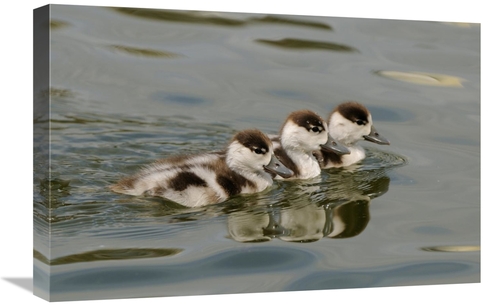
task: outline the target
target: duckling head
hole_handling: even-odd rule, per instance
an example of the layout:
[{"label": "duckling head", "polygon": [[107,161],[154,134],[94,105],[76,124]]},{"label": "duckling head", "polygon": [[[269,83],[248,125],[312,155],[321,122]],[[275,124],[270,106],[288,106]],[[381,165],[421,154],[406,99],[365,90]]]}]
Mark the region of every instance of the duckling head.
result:
[{"label": "duckling head", "polygon": [[268,136],[258,130],[252,129],[254,130],[245,130],[235,134],[227,149],[226,161],[230,168],[241,172],[252,173],[260,175],[269,175],[266,173],[271,173],[279,175],[283,177],[291,177],[294,173],[289,169],[287,168],[274,156],[272,143]]},{"label": "duckling head", "polygon": [[311,152],[330,145],[336,144],[330,137],[329,139],[327,124],[320,116],[313,112],[308,110],[300,110],[291,113],[287,118],[281,129],[280,136],[281,144],[285,150],[294,150],[307,152]]},{"label": "duckling head", "polygon": [[328,124],[329,128],[329,132],[331,136],[346,145],[353,145],[360,140],[365,140],[383,145],[389,145],[390,143],[384,136],[380,135],[373,125],[372,117],[371,114],[365,106],[357,102],[349,101],[350,102],[345,102],[337,106],[330,115]]}]

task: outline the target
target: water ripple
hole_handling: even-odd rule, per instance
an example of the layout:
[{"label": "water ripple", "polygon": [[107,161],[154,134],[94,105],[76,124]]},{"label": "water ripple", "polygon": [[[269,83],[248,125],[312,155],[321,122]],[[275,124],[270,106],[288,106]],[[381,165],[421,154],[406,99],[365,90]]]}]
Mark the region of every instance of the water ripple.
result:
[{"label": "water ripple", "polygon": [[275,25],[297,26],[315,29],[326,30],[334,30],[329,24],[311,20],[306,20],[291,16],[269,15],[261,17],[255,17],[245,18],[248,14],[227,13],[219,12],[186,11],[174,10],[163,10],[155,9],[133,8],[111,8],[117,12],[135,17],[144,18],[168,22],[176,22],[196,24],[206,24],[219,26],[236,27],[240,27],[248,25],[256,25],[260,24]]},{"label": "water ripple", "polygon": [[[337,270],[313,273],[298,280],[289,286],[286,290],[308,290],[353,288],[403,285],[401,279],[411,279],[413,283],[418,283],[425,284],[427,279],[431,279],[435,282],[437,277],[444,277],[468,275],[479,269],[479,264],[470,262],[425,262],[402,265],[400,264],[361,270],[345,270],[341,269]],[[480,280],[476,278],[476,283]]]},{"label": "water ripple", "polygon": [[480,246],[476,245],[449,245],[445,246],[437,246],[427,247],[421,248],[422,250],[432,252],[475,252],[480,251]]},{"label": "water ripple", "polygon": [[182,249],[169,249],[147,248],[129,248],[125,249],[101,249],[77,254],[73,254],[49,260],[39,252],[34,249],[34,258],[36,258],[42,262],[52,266],[59,265],[73,264],[76,263],[97,261],[120,260],[142,259],[172,256],[182,252]]},{"label": "water ripple", "polygon": [[120,45],[112,45],[108,47],[112,50],[131,55],[155,58],[172,58],[181,57],[182,55],[170,52],[148,48],[142,48]]},{"label": "water ripple", "polygon": [[360,52],[354,48],[347,45],[340,44],[331,42],[307,40],[294,38],[284,38],[280,40],[258,39],[254,40],[259,43],[264,44],[275,47],[282,48],[290,50],[322,50],[340,52]]},{"label": "water ripple", "polygon": [[[288,272],[310,266],[314,261],[314,255],[309,252],[292,248],[268,247],[255,247],[244,252],[237,250],[226,250],[205,258],[181,263],[169,263],[161,265],[125,266],[100,266],[96,268],[73,269],[67,272],[55,273],[51,276],[51,293],[96,290],[102,289],[102,283],[106,283],[106,290],[117,288],[134,288],[138,286],[161,284],[168,285],[179,283],[187,283],[197,280],[208,280],[214,277],[228,276],[232,277],[262,273],[271,273]],[[211,287],[211,291],[218,289]],[[175,295],[172,291],[169,295]]]}]

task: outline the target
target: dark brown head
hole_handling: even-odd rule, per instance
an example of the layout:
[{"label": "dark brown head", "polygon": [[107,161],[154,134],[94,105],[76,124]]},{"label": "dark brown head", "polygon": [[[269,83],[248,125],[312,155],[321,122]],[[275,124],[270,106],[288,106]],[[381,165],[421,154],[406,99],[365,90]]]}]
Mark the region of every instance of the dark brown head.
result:
[{"label": "dark brown head", "polygon": [[233,136],[231,143],[235,142],[235,141],[254,152],[258,154],[265,154],[272,149],[272,144],[269,138],[263,133],[259,130],[255,129],[250,129],[239,132]]},{"label": "dark brown head", "polygon": [[365,125],[371,122],[371,117],[370,113],[367,108],[363,105],[357,102],[351,101],[342,103],[335,108],[330,116],[335,112],[337,112],[345,118],[354,123],[360,126]]},{"label": "dark brown head", "polygon": [[288,122],[292,122],[299,127],[301,127],[308,131],[316,133],[320,133],[326,130],[326,122],[317,114],[312,111],[308,110],[298,110],[300,111],[295,111],[289,114],[286,120],[281,129],[282,134],[283,130]]}]

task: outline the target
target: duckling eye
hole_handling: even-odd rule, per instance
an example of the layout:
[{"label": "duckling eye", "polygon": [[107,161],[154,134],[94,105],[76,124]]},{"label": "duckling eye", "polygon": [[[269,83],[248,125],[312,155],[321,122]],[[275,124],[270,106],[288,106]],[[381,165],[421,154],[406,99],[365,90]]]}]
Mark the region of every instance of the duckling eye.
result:
[{"label": "duckling eye", "polygon": [[357,121],[356,119],[356,124],[359,125],[364,125],[365,123],[365,121],[363,120],[358,119]]},{"label": "duckling eye", "polygon": [[265,151],[260,148],[255,148],[254,151],[256,154],[265,154]]},{"label": "duckling eye", "polygon": [[311,129],[312,131],[316,133],[320,131],[319,127],[315,126],[312,128]]}]

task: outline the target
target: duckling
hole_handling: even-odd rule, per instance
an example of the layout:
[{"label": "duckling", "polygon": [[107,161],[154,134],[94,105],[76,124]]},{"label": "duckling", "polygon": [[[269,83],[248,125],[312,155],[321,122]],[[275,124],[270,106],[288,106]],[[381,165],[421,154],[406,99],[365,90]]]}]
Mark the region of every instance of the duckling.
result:
[{"label": "duckling", "polygon": [[286,178],[293,175],[292,171],[284,166],[274,155],[272,142],[265,134],[258,130],[245,130],[235,134],[227,147],[225,151],[198,154],[186,156],[175,156],[160,160],[146,167],[136,174],[125,178],[109,188],[114,192],[138,196],[143,194],[165,198],[189,207],[197,207],[222,202],[235,195],[239,194],[260,192],[273,184],[272,175],[279,175]]},{"label": "duckling", "polygon": [[[347,148],[329,136],[327,124],[319,115],[309,110],[299,110],[289,114],[282,127],[278,136],[270,136],[273,142],[275,155],[286,167],[292,170],[294,174],[291,178],[298,179],[309,179],[318,176],[321,170],[318,160],[313,156],[313,152],[321,150],[342,156],[350,153]],[[275,179],[284,179],[284,177],[277,175]]]},{"label": "duckling", "polygon": [[350,150],[350,155],[341,155],[322,149],[314,153],[318,161],[322,168],[343,167],[351,165],[358,162],[366,157],[365,150],[357,142],[361,140],[365,140],[382,145],[389,145],[390,143],[384,136],[380,135],[373,125],[372,116],[365,106],[357,102],[349,101],[338,105],[332,112],[329,117],[328,122],[329,132],[332,137],[340,142]]}]

